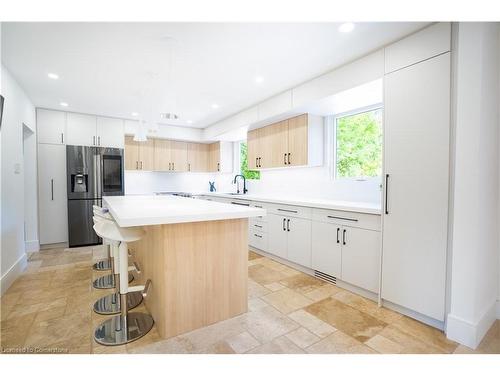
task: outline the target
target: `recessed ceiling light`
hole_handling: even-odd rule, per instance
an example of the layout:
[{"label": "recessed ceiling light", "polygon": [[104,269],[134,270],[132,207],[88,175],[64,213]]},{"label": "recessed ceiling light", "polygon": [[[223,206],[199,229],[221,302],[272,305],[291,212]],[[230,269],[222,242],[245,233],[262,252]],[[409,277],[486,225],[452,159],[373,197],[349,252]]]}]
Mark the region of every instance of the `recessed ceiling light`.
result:
[{"label": "recessed ceiling light", "polygon": [[47,75],[50,79],[54,79],[55,80],[59,79],[59,76],[57,74],[53,73],[48,73]]},{"label": "recessed ceiling light", "polygon": [[68,107],[68,103],[66,102],[60,102],[60,105],[64,107]]},{"label": "recessed ceiling light", "polygon": [[211,108],[215,109],[219,108],[219,105],[215,103],[214,102],[211,106]]},{"label": "recessed ceiling light", "polygon": [[264,80],[265,79],[261,76],[257,76],[255,79],[256,83],[262,83]]},{"label": "recessed ceiling light", "polygon": [[192,120],[188,120],[186,121],[188,124],[192,124],[194,122]]},{"label": "recessed ceiling light", "polygon": [[135,117],[139,115],[137,112],[132,112],[131,115]]},{"label": "recessed ceiling light", "polygon": [[344,33],[348,33],[352,31],[355,27],[354,23],[348,22],[340,25],[338,29],[340,33],[341,32]]}]

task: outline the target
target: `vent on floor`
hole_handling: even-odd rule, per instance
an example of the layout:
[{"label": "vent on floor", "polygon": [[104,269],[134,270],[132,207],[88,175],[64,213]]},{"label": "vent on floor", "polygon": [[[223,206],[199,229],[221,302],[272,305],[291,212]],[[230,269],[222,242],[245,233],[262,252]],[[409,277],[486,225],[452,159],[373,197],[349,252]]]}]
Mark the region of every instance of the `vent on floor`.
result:
[{"label": "vent on floor", "polygon": [[336,277],[331,276],[322,272],[315,270],[315,276],[318,278],[330,283],[335,284],[336,284]]}]

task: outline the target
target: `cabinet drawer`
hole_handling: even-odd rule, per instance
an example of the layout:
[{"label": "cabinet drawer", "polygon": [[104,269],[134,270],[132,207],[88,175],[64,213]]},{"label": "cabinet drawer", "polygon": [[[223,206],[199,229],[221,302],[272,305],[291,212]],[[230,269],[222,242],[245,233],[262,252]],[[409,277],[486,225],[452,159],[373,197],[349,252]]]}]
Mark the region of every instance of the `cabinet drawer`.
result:
[{"label": "cabinet drawer", "polygon": [[251,246],[264,251],[267,251],[268,243],[268,237],[267,233],[252,229],[249,229],[249,239],[248,241],[250,246]]},{"label": "cabinet drawer", "polygon": [[268,213],[272,213],[278,215],[293,217],[298,217],[306,219],[310,219],[312,216],[312,209],[308,207],[295,206],[291,205],[283,205],[271,204],[268,209]]},{"label": "cabinet drawer", "polygon": [[249,223],[249,228],[255,230],[265,232],[267,233],[268,231],[268,225],[266,221],[262,221],[261,219],[257,218],[250,218]]},{"label": "cabinet drawer", "polygon": [[[252,202],[250,206],[252,207],[264,209],[265,209],[267,213],[269,211],[269,207],[270,205],[265,203],[259,202]],[[266,222],[266,224],[268,220],[267,215],[265,216],[260,216],[253,218],[256,222]]]},{"label": "cabinet drawer", "polygon": [[321,222],[332,223],[340,225],[347,225],[351,227],[355,227],[379,231],[381,230],[381,216],[379,215],[367,214],[352,212],[334,210],[316,209],[312,209],[312,216],[313,220]]}]

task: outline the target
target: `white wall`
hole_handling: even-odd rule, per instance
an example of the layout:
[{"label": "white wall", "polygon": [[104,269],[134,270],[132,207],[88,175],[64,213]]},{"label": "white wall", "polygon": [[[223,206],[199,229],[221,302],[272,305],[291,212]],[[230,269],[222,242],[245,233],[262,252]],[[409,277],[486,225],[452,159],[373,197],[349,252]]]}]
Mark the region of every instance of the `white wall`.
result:
[{"label": "white wall", "polygon": [[24,134],[23,138],[24,142],[24,208],[25,236],[26,252],[39,251],[38,228],[38,207],[37,174],[37,144],[35,124],[29,124],[33,126],[32,129],[28,124],[24,124]]},{"label": "white wall", "polygon": [[458,28],[456,85],[455,142],[454,200],[451,219],[453,223],[452,238],[450,308],[447,324],[447,333],[448,337],[474,348],[478,345],[480,341],[495,319],[498,293],[498,262],[499,242],[498,238],[499,218],[499,153],[498,112],[499,94],[498,25],[491,23],[460,23]]},{"label": "white wall", "polygon": [[[1,198],[2,202],[1,213],[2,220],[1,237],[2,246],[1,261],[1,267],[2,280],[1,291],[4,292],[22,269],[26,261],[24,238],[24,198],[23,143],[23,123],[35,130],[35,109],[30,100],[5,67],[1,65],[2,83],[2,94],[5,98],[4,115],[2,124],[1,155]],[[29,187],[36,190],[36,183]]]}]

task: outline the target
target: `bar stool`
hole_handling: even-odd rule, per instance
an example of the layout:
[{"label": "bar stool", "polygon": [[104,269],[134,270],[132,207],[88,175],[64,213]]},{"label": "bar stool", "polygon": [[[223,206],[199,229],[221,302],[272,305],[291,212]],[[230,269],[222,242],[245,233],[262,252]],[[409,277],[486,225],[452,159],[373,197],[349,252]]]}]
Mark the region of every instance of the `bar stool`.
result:
[{"label": "bar stool", "polygon": [[118,251],[118,259],[117,263],[119,271],[119,279],[120,315],[115,316],[105,321],[96,328],[94,336],[95,341],[103,345],[113,346],[125,344],[136,340],[148,333],[151,329],[154,323],[153,318],[149,314],[138,312],[128,312],[127,303],[127,295],[132,292],[141,292],[145,298],[151,285],[151,281],[148,279],[145,285],[133,286],[128,286],[128,242],[133,242],[139,240],[144,234],[143,229],[133,228],[124,228],[118,227],[113,221],[97,221],[94,225],[94,229],[99,236],[111,241],[119,242]]},{"label": "bar stool", "polygon": [[[111,241],[107,239],[103,238],[103,242],[108,248],[110,256],[111,269],[114,279],[114,283],[116,286],[116,292],[99,298],[94,304],[93,307],[94,312],[104,315],[116,314],[120,312],[119,283],[119,278],[118,273],[119,269],[118,262],[118,249],[119,243],[115,241]],[[100,221],[106,220],[109,221],[114,222],[112,216],[108,213],[106,209],[98,206],[93,207],[94,214],[93,218],[94,224]],[[138,292],[132,292],[128,294],[127,303],[128,309],[130,310],[138,306],[143,301],[142,293]],[[139,268],[134,261],[134,267],[129,267],[129,271],[136,270],[139,274],[140,272]]]},{"label": "bar stool", "polygon": [[[111,250],[111,245],[109,241],[103,239],[103,243],[107,246],[108,250],[108,259],[102,260],[93,265],[93,269],[100,271],[110,270],[112,271],[110,274],[102,276],[93,281],[93,287],[97,289],[111,289],[116,287],[116,279],[114,269],[113,258],[113,254]],[[94,220],[94,224],[98,220],[109,220],[113,221],[113,219],[106,208],[94,205],[93,208]],[[129,282],[133,281],[134,277],[132,273],[129,273]],[[109,264],[109,268],[105,268],[108,266]]]},{"label": "bar stool", "polygon": [[[107,271],[112,270],[113,264],[112,260],[112,256],[110,248],[110,244],[103,240],[103,245],[106,246],[107,254],[107,258],[98,261],[93,265],[93,269],[97,271]],[[112,220],[112,218],[108,211],[105,208],[95,205],[93,207],[94,224],[95,223],[96,217],[106,219]]]}]

